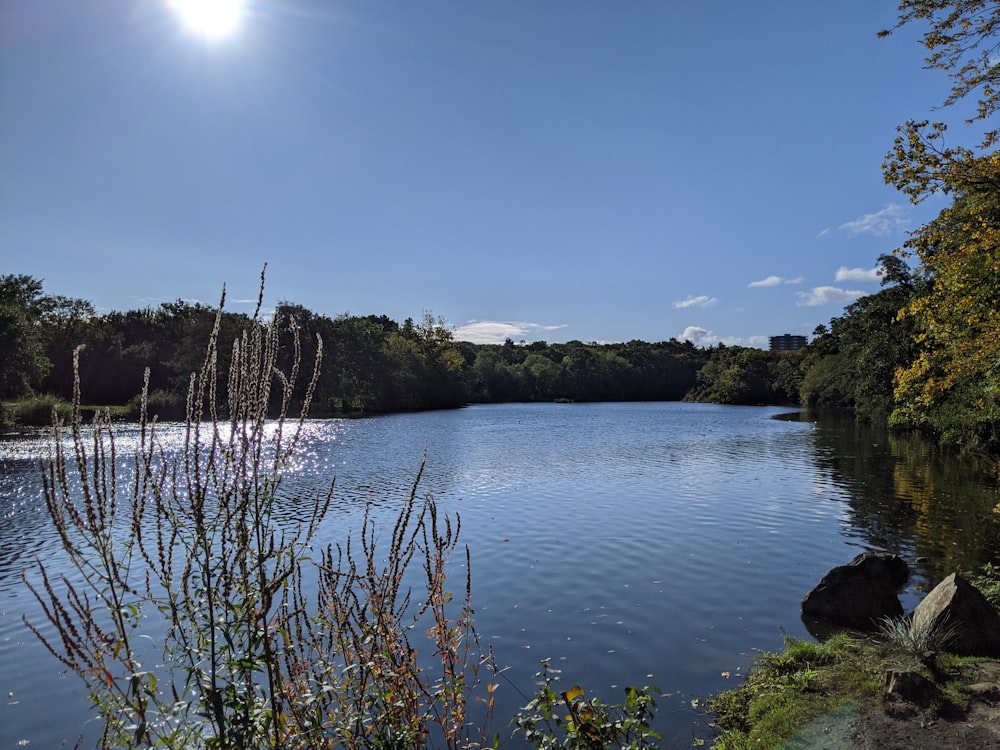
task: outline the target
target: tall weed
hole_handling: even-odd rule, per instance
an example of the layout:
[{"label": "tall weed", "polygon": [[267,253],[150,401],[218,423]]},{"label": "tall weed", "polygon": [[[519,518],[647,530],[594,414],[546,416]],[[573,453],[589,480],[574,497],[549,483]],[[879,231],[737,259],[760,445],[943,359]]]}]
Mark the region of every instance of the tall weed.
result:
[{"label": "tall weed", "polygon": [[[129,479],[121,473],[116,434],[107,412],[85,427],[81,414],[78,359],[69,447],[61,439],[64,421],[53,424],[51,459],[42,467],[46,504],[76,577],[54,576],[39,562],[40,583],[27,582],[57,635],[47,636],[38,623],[26,623],[54,656],[83,681],[102,721],[101,747],[315,748],[476,747],[485,743],[497,672],[491,652],[481,650],[471,617],[471,586],[467,567],[464,599],[456,611],[446,586],[448,561],[458,544],[459,522],[439,515],[432,497],[418,497],[419,474],[396,522],[388,549],[379,547],[374,521],[367,515],[357,541],[317,550],[316,534],[329,509],[333,482],[317,489],[295,527],[280,524],[280,485],[296,455],[321,363],[322,341],[309,378],[300,373],[301,348],[293,321],[291,342],[279,341],[280,321],[262,322],[263,272],[260,299],[250,325],[233,343],[229,372],[218,372],[223,295],[201,369],[189,379],[183,449],[172,454],[149,414],[148,373],[140,401],[140,436]],[[433,671],[409,638],[416,626],[424,626],[436,659]],[[405,585],[413,561],[422,567],[424,584],[417,590]],[[278,353],[283,345],[295,351],[289,371],[277,369]],[[166,632],[161,654],[150,653],[149,634]],[[471,701],[482,705],[481,722],[469,722]],[[293,401],[303,408],[290,415]]]}]

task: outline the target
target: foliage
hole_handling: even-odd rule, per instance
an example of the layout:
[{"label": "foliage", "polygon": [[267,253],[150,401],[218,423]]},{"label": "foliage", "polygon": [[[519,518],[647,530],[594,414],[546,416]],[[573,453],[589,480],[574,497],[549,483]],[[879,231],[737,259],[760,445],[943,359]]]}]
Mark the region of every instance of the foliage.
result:
[{"label": "foliage", "polygon": [[967,574],[966,577],[974,587],[980,591],[994,607],[1000,610],[1000,565],[990,563],[986,563],[976,572]]},{"label": "foliage", "polygon": [[178,394],[163,389],[136,396],[126,404],[123,412],[126,417],[137,421],[141,419],[144,409],[148,418],[154,418],[160,421],[183,421],[186,417],[187,408],[185,399]]},{"label": "foliage", "polygon": [[821,326],[815,331],[816,337],[806,350],[800,392],[801,404],[813,408],[842,408],[851,410],[860,421],[878,424],[885,423],[894,406],[893,395],[895,371],[911,362],[915,349],[912,320],[899,320],[899,312],[918,294],[920,283],[903,261],[891,255],[879,257],[883,288],[880,292],[860,298],[846,308],[842,315],[831,320],[829,327]]},{"label": "foliage", "polygon": [[[345,550],[328,548],[312,563],[313,544],[333,489],[319,490],[296,511],[297,522],[282,522],[281,479],[294,462],[302,425],[317,383],[322,347],[318,341],[312,379],[300,385],[300,340],[293,325],[289,368],[277,367],[282,322],[261,323],[257,314],[233,345],[227,375],[219,372],[220,305],[201,367],[190,379],[183,449],[173,453],[163,441],[143,397],[139,443],[127,481],[109,414],[104,412],[86,429],[80,415],[78,374],[69,448],[61,441],[62,422],[53,425],[53,457],[42,472],[47,506],[78,579],[54,580],[40,563],[40,585],[26,579],[57,635],[49,637],[37,623],[27,623],[52,654],[84,682],[103,723],[101,746],[257,748],[420,747],[437,741],[448,748],[479,746],[483,740],[468,720],[470,699],[481,700],[488,720],[495,683],[490,681],[480,697],[480,668],[492,669],[492,654],[480,652],[471,617],[469,578],[461,611],[453,616],[445,568],[458,539],[458,523],[438,515],[432,498],[417,499],[416,485],[402,509],[388,551],[376,546],[377,530],[366,520],[358,560],[349,540]],[[409,640],[411,628],[425,624],[441,672],[436,675]],[[404,583],[412,561],[422,562],[426,593],[417,597]],[[297,418],[288,414],[298,388],[301,405]],[[159,655],[150,637],[162,632],[166,633]],[[267,419],[275,399],[280,407],[277,421]],[[220,381],[228,384],[226,403],[220,403]]]},{"label": "foliage", "polygon": [[1000,243],[1000,191],[994,186],[1000,178],[1000,156],[995,155],[974,161],[977,177],[952,184],[955,194],[953,204],[916,232],[906,244],[907,252],[920,259],[922,272],[931,279],[927,293],[913,299],[902,314],[916,324],[919,353],[909,365],[898,372],[896,386],[897,409],[892,416],[893,424],[932,429],[954,442],[979,443],[987,446],[1000,444],[1000,393],[1000,370],[996,367],[1000,353]]},{"label": "foliage", "polygon": [[[989,151],[998,143],[998,130],[988,130],[977,150],[947,143],[945,122],[907,121],[883,164],[884,177],[917,204],[936,194],[950,196],[951,204],[911,236],[899,253],[917,259],[926,288],[903,308],[900,318],[913,326],[917,351],[897,372],[891,421],[894,426],[921,428],[935,433],[946,441],[995,451],[1000,445],[997,363],[999,322],[997,301],[1000,290],[997,219],[1000,214],[1000,154]],[[949,3],[932,0],[902,0],[897,28],[916,23],[927,25],[922,37],[928,67],[948,73],[953,87],[943,105],[953,105],[970,96],[977,99],[977,111],[966,123],[988,122],[1000,103],[1000,67],[996,66],[997,33],[1000,28],[1000,4],[987,0]]]},{"label": "foliage", "polygon": [[41,316],[46,298],[42,293],[41,281],[25,275],[0,275],[0,364],[0,399],[20,398],[29,394],[38,386],[51,365],[45,355],[40,327],[36,324]]},{"label": "foliage", "polygon": [[[921,42],[928,52],[925,59],[926,67],[947,72],[952,81],[952,91],[942,104],[951,105],[979,90],[977,112],[970,121],[986,121],[1000,108],[1000,72],[996,64],[997,45],[995,40],[1000,24],[1000,5],[994,0],[963,0],[959,2],[944,2],[940,0],[900,0],[900,13],[894,30],[918,21],[928,25]],[[988,148],[997,142],[998,132],[994,130],[985,134],[982,147]],[[889,36],[894,29],[880,31],[880,37]]]},{"label": "foliage", "polygon": [[725,404],[797,404],[799,392],[801,355],[797,353],[769,352],[745,347],[727,347],[721,344],[710,351],[708,360],[698,372],[697,386],[687,397],[692,400],[708,401]]},{"label": "foliage", "polygon": [[[315,385],[312,413],[381,413],[462,406],[470,402],[681,400],[695,384],[695,374],[708,356],[689,342],[566,343],[476,344],[455,341],[444,320],[426,311],[418,323],[409,318],[401,325],[384,315],[326,317],[289,301],[281,301],[274,312],[283,341],[292,337],[292,327],[297,328],[304,361],[314,358],[318,338],[331,356]],[[88,302],[44,295],[38,279],[11,276],[15,297],[36,300],[29,305],[17,303],[17,329],[34,337],[26,344],[12,332],[0,345],[10,342],[12,353],[0,375],[11,381],[8,397],[23,397],[34,391],[50,393],[68,401],[73,397],[73,352],[78,349],[78,364],[87,402],[112,406],[125,405],[134,418],[139,411],[135,388],[148,371],[150,412],[166,419],[182,419],[190,373],[199,369],[205,340],[218,324],[218,370],[227,370],[233,345],[250,322],[246,315],[216,311],[206,305],[178,300],[152,308],[96,315]],[[276,364],[287,371],[295,353],[289,348],[280,349]],[[220,403],[226,404],[228,383],[220,381]],[[279,406],[276,395],[270,406],[272,417]],[[0,331],[5,309],[0,298]],[[34,352],[23,363],[15,357]]]},{"label": "foliage", "polygon": [[12,421],[20,425],[42,426],[51,425],[54,413],[62,419],[71,417],[73,407],[70,403],[52,395],[37,395],[17,401],[7,407],[11,413]]},{"label": "foliage", "polygon": [[655,688],[627,687],[625,701],[619,705],[606,705],[596,698],[586,699],[584,690],[576,685],[567,690],[557,692],[559,670],[551,669],[549,660],[542,660],[542,671],[535,675],[538,688],[533,698],[515,720],[515,736],[519,734],[533,747],[543,750],[558,748],[586,750],[602,750],[606,748],[620,748],[630,750],[657,747],[653,742],[663,738],[650,725],[656,709],[654,696]]}]

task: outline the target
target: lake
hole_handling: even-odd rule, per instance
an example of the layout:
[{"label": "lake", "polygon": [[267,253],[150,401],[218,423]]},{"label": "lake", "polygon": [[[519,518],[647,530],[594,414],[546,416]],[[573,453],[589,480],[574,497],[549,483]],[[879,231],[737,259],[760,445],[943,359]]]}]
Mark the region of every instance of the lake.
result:
[{"label": "lake", "polygon": [[[561,671],[564,688],[579,682],[589,694],[617,703],[625,685],[656,685],[660,694],[657,726],[667,747],[685,747],[714,735],[704,708],[705,696],[736,685],[759,650],[781,649],[783,635],[809,637],[799,615],[800,601],[828,569],[870,549],[903,555],[914,572],[902,598],[909,611],[929,587],[954,570],[971,570],[1000,553],[999,489],[973,467],[914,437],[895,437],[842,420],[812,421],[787,409],[674,403],[618,403],[610,404],[509,404],[351,420],[310,421],[299,467],[283,488],[291,515],[308,490],[336,478],[335,504],[324,523],[320,541],[337,541],[357,526],[370,499],[377,522],[389,524],[427,454],[422,490],[433,495],[443,510],[461,515],[462,541],[471,548],[473,600],[480,637],[494,647],[499,665],[507,667],[497,694],[496,726],[504,747],[514,747],[507,722],[533,693],[532,677],[544,657]],[[41,622],[40,610],[21,580],[22,570],[34,571],[36,558],[58,572],[62,557],[42,500],[37,460],[46,450],[40,438],[0,439],[0,689],[7,696],[0,720],[0,748],[73,745],[91,713],[80,685],[29,633],[20,618]]]}]

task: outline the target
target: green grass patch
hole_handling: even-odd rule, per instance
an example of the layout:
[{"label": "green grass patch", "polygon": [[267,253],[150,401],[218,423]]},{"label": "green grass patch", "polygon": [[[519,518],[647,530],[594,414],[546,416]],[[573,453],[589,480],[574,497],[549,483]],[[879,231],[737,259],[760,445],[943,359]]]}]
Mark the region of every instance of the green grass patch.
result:
[{"label": "green grass patch", "polygon": [[878,695],[880,688],[877,666],[870,657],[870,648],[863,642],[844,635],[838,635],[823,643],[817,643],[787,638],[784,651],[779,653],[765,652],[758,659],[746,680],[737,688],[722,693],[709,702],[709,709],[716,714],[718,725],[722,731],[714,746],[719,750],[744,750],[748,748],[770,748],[779,746],[815,719],[857,698],[869,698]]},{"label": "green grass patch", "polygon": [[983,658],[955,656],[942,650],[917,654],[913,652],[913,632],[901,633],[901,623],[887,639],[885,631],[867,639],[859,639],[840,634],[821,644],[787,638],[783,653],[761,653],[748,676],[740,686],[710,699],[707,706],[716,716],[716,722],[721,731],[713,746],[717,750],[742,750],[783,747],[817,719],[838,710],[856,710],[856,704],[868,703],[887,707],[889,700],[886,691],[886,674],[891,668],[917,672],[932,683],[934,690],[929,707],[941,716],[959,716],[969,709],[970,701],[969,684],[979,679]]}]

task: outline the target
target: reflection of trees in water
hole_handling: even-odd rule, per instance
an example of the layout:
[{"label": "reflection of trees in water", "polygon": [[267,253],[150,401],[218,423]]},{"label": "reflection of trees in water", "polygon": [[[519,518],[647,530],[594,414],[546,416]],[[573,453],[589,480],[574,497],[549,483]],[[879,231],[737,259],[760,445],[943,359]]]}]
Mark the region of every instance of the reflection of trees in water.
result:
[{"label": "reflection of trees in water", "polygon": [[831,481],[846,491],[849,507],[847,524],[872,548],[897,553],[912,562],[919,558],[918,569],[933,582],[952,572],[973,570],[1000,555],[1000,518],[992,511],[998,500],[998,490],[972,461],[962,460],[917,435],[891,433],[887,430],[857,424],[850,419],[822,416],[816,427],[816,452],[818,465],[829,473]]}]

